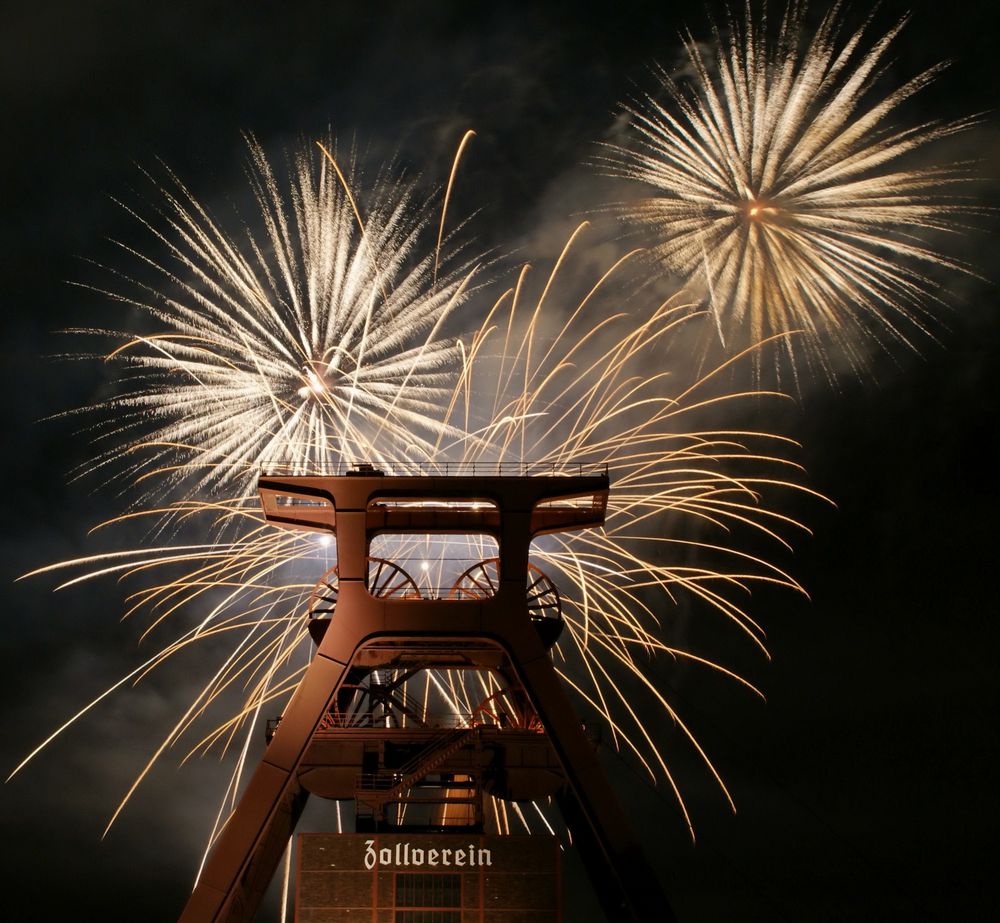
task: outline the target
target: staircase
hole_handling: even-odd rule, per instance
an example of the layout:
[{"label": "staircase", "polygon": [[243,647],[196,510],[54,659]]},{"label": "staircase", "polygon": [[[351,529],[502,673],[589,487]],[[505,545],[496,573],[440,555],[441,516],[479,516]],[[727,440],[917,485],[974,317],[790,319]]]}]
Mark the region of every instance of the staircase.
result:
[{"label": "staircase", "polygon": [[399,796],[435,770],[461,749],[471,737],[478,736],[478,727],[469,727],[450,730],[431,741],[427,746],[397,770],[383,770],[373,773],[365,773],[359,776],[356,782],[356,798],[373,805],[383,805],[389,802],[399,800]]}]

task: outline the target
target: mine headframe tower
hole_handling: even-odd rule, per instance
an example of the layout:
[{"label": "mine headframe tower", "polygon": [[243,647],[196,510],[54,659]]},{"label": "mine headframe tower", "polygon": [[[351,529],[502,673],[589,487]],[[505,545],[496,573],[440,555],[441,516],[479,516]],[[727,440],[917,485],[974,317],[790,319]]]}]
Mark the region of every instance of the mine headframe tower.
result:
[{"label": "mine headframe tower", "polygon": [[[409,829],[415,818],[426,829],[482,831],[484,793],[515,801],[555,796],[609,920],[670,921],[673,917],[658,880],[645,861],[587,735],[555,671],[550,652],[563,626],[558,590],[529,560],[530,543],[539,535],[602,527],[610,488],[607,470],[537,470],[520,466],[486,474],[466,468],[386,474],[365,463],[344,474],[261,474],[258,487],[266,520],[281,526],[336,536],[336,565],[319,580],[308,608],[316,653],[280,720],[268,727],[268,747],[211,853],[180,919],[183,923],[236,923],[253,919],[309,795],[355,800],[358,832]],[[473,563],[445,588],[425,588],[395,561],[371,554],[373,540],[388,535],[414,540],[422,536],[459,535],[489,537],[496,555]],[[424,705],[406,693],[407,684],[425,670],[464,670],[490,674],[492,692],[451,728],[433,727]]]}]

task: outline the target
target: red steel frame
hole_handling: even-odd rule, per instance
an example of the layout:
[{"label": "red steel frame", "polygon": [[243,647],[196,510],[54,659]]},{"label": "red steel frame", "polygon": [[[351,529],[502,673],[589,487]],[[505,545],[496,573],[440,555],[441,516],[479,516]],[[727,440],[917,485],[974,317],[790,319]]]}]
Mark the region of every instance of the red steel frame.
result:
[{"label": "red steel frame", "polygon": [[[582,852],[605,910],[612,920],[670,921],[673,917],[657,879],[643,859],[627,821],[557,675],[550,656],[528,616],[525,596],[530,542],[540,534],[603,526],[609,486],[607,474],[520,476],[390,476],[364,469],[359,476],[262,476],[258,485],[267,519],[284,527],[336,534],[339,587],[336,612],[265,753],[216,844],[180,918],[181,923],[236,923],[252,919],[296,824],[307,796],[297,778],[298,766],[351,667],[367,644],[419,644],[420,639],[470,648],[486,642],[502,649],[538,716],[563,770],[578,819],[572,833],[590,846]],[[447,533],[489,532],[499,543],[499,586],[494,596],[478,599],[408,599],[372,597],[366,587],[368,546],[378,532]],[[458,503],[456,510],[432,501],[485,500],[482,510]],[[381,506],[372,502],[377,498],[418,501]]]}]

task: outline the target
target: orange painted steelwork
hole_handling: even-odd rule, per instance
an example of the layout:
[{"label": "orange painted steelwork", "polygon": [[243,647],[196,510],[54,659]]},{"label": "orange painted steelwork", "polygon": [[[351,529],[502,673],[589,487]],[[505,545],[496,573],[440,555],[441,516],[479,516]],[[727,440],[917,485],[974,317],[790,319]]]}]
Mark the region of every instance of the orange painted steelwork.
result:
[{"label": "orange painted steelwork", "polygon": [[[502,662],[525,693],[558,759],[566,785],[561,802],[608,916],[616,920],[672,920],[657,880],[643,860],[628,824],[555,671],[547,648],[531,621],[525,590],[529,575],[528,552],[532,540],[542,534],[603,526],[609,488],[608,473],[531,476],[393,476],[364,467],[346,476],[261,476],[259,488],[266,519],[284,527],[337,534],[337,579],[336,614],[327,630],[318,634],[318,649],[236,808],[220,836],[181,918],[182,923],[233,923],[252,919],[308,796],[298,777],[315,736],[320,732],[353,665],[376,663],[389,652],[410,651],[448,666],[463,659],[474,668],[492,669]],[[495,593],[476,596],[460,594],[430,599],[404,595],[374,596],[367,586],[370,539],[380,533],[485,533],[494,536],[499,547]]]}]

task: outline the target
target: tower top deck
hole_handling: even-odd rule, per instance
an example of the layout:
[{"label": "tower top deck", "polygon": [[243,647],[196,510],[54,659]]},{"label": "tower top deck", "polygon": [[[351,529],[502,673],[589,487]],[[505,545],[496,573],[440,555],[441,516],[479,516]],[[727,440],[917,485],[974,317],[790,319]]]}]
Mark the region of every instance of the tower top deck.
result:
[{"label": "tower top deck", "polygon": [[498,533],[503,522],[515,517],[523,520],[531,536],[603,526],[605,520],[609,487],[607,466],[568,466],[564,468],[521,464],[385,465],[381,468],[364,463],[344,472],[286,473],[279,470],[264,470],[257,481],[266,520],[286,528],[335,533],[338,513],[364,513],[366,532],[461,533]]}]

